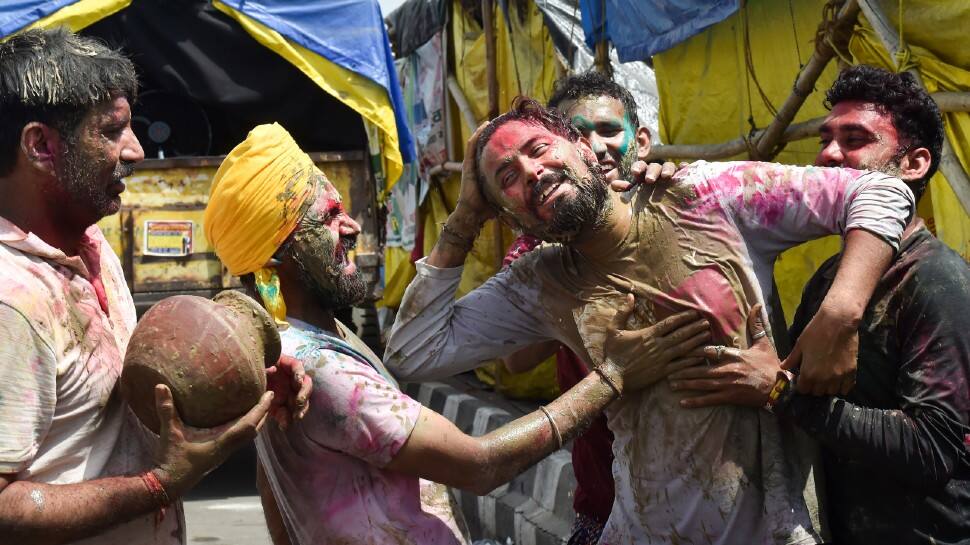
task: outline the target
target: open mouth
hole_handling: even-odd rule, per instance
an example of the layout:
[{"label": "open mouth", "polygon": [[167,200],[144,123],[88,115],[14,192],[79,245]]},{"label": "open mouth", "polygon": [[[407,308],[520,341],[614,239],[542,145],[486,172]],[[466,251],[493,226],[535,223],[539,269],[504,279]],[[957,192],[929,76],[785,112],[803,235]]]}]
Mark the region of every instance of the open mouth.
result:
[{"label": "open mouth", "polygon": [[565,178],[564,173],[557,176],[547,176],[545,180],[541,179],[534,185],[533,190],[532,207],[534,211],[543,205],[555,195],[564,182]]}]

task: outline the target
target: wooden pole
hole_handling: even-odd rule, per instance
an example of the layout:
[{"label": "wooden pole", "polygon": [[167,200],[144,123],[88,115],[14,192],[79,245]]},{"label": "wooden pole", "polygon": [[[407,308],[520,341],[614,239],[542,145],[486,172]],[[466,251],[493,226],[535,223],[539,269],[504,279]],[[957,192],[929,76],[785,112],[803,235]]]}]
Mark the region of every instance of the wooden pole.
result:
[{"label": "wooden pole", "polygon": [[596,43],[594,61],[594,65],[597,70],[608,77],[612,79],[613,73],[609,55],[610,47],[610,43],[606,40],[604,40]]},{"label": "wooden pole", "polygon": [[[970,215],[970,179],[956,155],[948,137],[945,136],[943,144],[939,169],[950,185],[966,213]],[[900,38],[877,2],[870,0],[859,0],[860,7],[876,33],[891,59],[896,59],[895,54],[900,48]],[[905,70],[913,75],[920,86],[925,90],[925,86],[920,73],[915,67]],[[897,71],[900,66],[896,66]]]},{"label": "wooden pole", "polygon": [[[493,0],[482,0],[482,21],[486,42],[486,61],[488,96],[488,120],[493,119],[499,115],[499,92],[497,72],[496,45],[496,40],[494,23]],[[492,232],[494,247],[494,254],[496,270],[500,269],[505,253],[505,249],[502,239],[501,223],[497,220],[493,220]]]},{"label": "wooden pole", "polygon": [[485,35],[486,45],[486,64],[488,96],[488,119],[492,119],[498,116],[499,110],[499,93],[497,73],[496,54],[496,40],[494,24],[493,4],[493,0],[482,0],[482,23]]},{"label": "wooden pole", "polygon": [[[772,121],[758,139],[752,150],[752,159],[761,160],[771,160],[777,153],[777,148],[786,129],[792,121],[806,99],[812,92],[817,81],[825,67],[836,54],[832,45],[827,43],[817,43],[813,54],[797,76],[793,90]],[[826,33],[827,39],[834,39],[838,36],[848,36],[856,21],[860,9],[856,0],[848,0],[839,11],[833,23]]]},{"label": "wooden pole", "polygon": [[447,88],[456,104],[461,114],[464,121],[472,132],[477,128],[478,123],[467,99],[461,89],[455,77],[450,75],[447,79]]},{"label": "wooden pole", "polygon": [[[731,157],[747,151],[748,144],[743,137],[718,144],[692,145],[659,145],[653,146],[646,160],[651,161],[662,159],[692,159],[715,160]],[[941,112],[970,112],[970,92],[939,92],[931,93],[931,97],[936,101]],[[793,124],[786,129],[781,138],[781,142],[790,142],[818,135],[819,128],[824,121],[825,117],[819,117],[804,122]],[[761,133],[755,133],[755,141]]]}]

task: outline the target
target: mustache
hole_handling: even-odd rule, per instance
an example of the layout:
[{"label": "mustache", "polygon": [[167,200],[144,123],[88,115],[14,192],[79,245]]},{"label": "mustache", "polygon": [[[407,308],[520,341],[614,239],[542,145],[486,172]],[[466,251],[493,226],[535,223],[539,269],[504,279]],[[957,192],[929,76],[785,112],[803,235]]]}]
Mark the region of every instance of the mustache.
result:
[{"label": "mustache", "polygon": [[128,177],[132,175],[134,171],[134,162],[119,162],[119,163],[114,170],[113,175],[114,179],[117,180]]},{"label": "mustache", "polygon": [[339,244],[345,252],[353,251],[356,247],[358,239],[358,235],[347,235],[345,236],[341,236],[339,240]]}]

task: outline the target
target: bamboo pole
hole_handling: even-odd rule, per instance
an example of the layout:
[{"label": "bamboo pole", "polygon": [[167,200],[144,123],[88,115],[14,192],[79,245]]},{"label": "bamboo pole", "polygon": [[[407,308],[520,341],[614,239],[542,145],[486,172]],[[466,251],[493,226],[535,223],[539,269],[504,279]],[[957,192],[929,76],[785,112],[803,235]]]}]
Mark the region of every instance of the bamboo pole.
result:
[{"label": "bamboo pole", "polygon": [[[792,92],[778,111],[777,115],[756,141],[756,145],[752,149],[752,159],[771,160],[777,153],[777,147],[784,133],[806,99],[812,92],[817,81],[824,69],[836,53],[831,43],[825,41],[817,43],[814,53],[798,75]],[[855,23],[860,9],[856,0],[848,0],[839,11],[832,25],[826,32],[826,37],[832,39],[841,35],[850,35],[847,31],[851,30]]]},{"label": "bamboo pole", "polygon": [[[955,153],[948,137],[944,134],[944,139],[939,169],[950,185],[966,213],[970,215],[970,179]],[[860,7],[876,33],[890,57],[895,63],[895,54],[900,48],[900,39],[879,5],[872,0],[859,0]],[[925,85],[919,72],[915,67],[905,70],[913,75],[921,87],[925,90]]]},{"label": "bamboo pole", "polygon": [[[748,145],[744,138],[739,138],[722,143],[701,145],[661,145],[653,146],[646,160],[651,161],[662,159],[693,159],[714,160],[728,158],[742,153],[747,150]],[[931,97],[935,100],[941,112],[970,112],[970,92],[938,92],[931,93]],[[781,138],[781,142],[790,142],[810,137],[817,136],[825,117],[819,117],[804,122],[793,124],[786,129]],[[760,133],[756,133],[756,139]]]},{"label": "bamboo pole", "polygon": [[468,101],[454,76],[450,75],[447,79],[447,87],[461,114],[466,124],[472,132],[477,128],[478,123]]},{"label": "bamboo pole", "polygon": [[445,162],[431,167],[428,171],[428,176],[433,178],[439,176],[446,175],[452,173],[461,173],[462,169],[462,163],[450,161]]},{"label": "bamboo pole", "polygon": [[488,98],[488,119],[492,119],[498,116],[499,110],[499,94],[497,74],[496,55],[496,40],[494,24],[493,4],[493,0],[482,0],[482,24],[484,29],[486,45],[486,63]]},{"label": "bamboo pole", "polygon": [[[496,44],[495,28],[494,23],[493,0],[482,0],[482,22],[485,34],[486,46],[486,63],[488,94],[488,119],[493,119],[499,115],[499,93],[497,73]],[[492,232],[494,247],[495,268],[500,269],[506,252],[502,239],[502,232],[501,223],[497,220],[493,220]]]}]

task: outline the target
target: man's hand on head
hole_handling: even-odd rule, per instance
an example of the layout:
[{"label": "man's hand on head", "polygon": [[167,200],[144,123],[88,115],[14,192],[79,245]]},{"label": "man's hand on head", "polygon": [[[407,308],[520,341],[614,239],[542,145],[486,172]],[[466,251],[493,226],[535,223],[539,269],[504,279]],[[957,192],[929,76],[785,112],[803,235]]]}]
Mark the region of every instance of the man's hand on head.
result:
[{"label": "man's hand on head", "polygon": [[309,398],[312,391],[312,380],[306,375],[304,367],[301,361],[290,356],[282,355],[276,365],[266,369],[267,390],[272,391],[274,395],[269,415],[285,430],[292,421],[303,419],[309,408]]},{"label": "man's hand on head", "polygon": [[460,192],[455,211],[452,215],[457,216],[466,221],[460,223],[468,223],[479,228],[488,220],[496,217],[496,211],[486,200],[483,194],[482,189],[477,177],[478,168],[476,154],[478,141],[481,134],[488,125],[488,121],[480,125],[468,140],[462,166],[462,174]]},{"label": "man's hand on head", "polygon": [[624,192],[635,186],[642,184],[653,184],[659,182],[665,182],[671,180],[676,172],[687,165],[686,163],[675,164],[669,161],[662,164],[658,163],[648,163],[639,159],[631,167],[631,180],[616,180],[610,183],[611,190],[618,192]]},{"label": "man's hand on head", "polygon": [[680,401],[681,407],[695,408],[726,404],[755,407],[764,407],[778,376],[781,365],[774,348],[768,339],[761,316],[762,305],[758,304],[750,310],[748,318],[748,330],[752,341],[749,349],[743,350],[721,346],[708,346],[704,348],[705,362],[700,365],[683,361],[673,361],[667,366],[670,373],[667,378],[673,391],[690,391],[693,395]]}]

